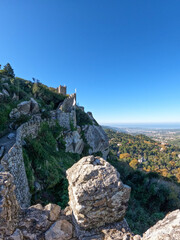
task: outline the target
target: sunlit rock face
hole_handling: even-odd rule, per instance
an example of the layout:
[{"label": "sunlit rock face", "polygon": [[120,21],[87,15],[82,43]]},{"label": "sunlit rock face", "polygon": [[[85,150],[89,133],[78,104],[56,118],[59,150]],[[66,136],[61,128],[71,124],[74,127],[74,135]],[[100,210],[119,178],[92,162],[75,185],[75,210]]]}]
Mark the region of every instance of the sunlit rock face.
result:
[{"label": "sunlit rock face", "polygon": [[157,222],[154,226],[147,230],[143,236],[142,240],[179,240],[180,238],[180,211],[179,209],[170,213],[162,220]]},{"label": "sunlit rock face", "polygon": [[20,209],[14,192],[15,187],[13,183],[13,178],[11,174],[7,172],[0,172],[0,239],[4,239],[4,236],[12,234],[17,225],[18,221],[19,213]]},{"label": "sunlit rock face", "polygon": [[114,167],[102,158],[92,156],[88,156],[83,158],[69,169],[67,171],[67,176],[69,183],[69,195],[70,201],[69,203],[74,215],[76,221],[79,226],[85,229],[90,229],[99,227],[109,223],[111,223],[123,220],[127,207],[128,202],[130,195],[130,188],[122,183],[120,179],[120,175]]}]

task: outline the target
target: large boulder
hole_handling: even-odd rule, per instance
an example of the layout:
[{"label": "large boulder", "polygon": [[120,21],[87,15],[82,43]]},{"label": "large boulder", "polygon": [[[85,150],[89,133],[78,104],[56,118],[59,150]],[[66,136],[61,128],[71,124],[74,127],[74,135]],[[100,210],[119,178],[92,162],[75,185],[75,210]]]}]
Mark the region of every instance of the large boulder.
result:
[{"label": "large boulder", "polygon": [[34,114],[39,113],[39,105],[32,97],[30,101],[31,103],[31,113]]},{"label": "large boulder", "polygon": [[81,154],[83,150],[84,146],[84,144],[83,140],[78,132],[79,131],[70,131],[66,134],[65,138],[66,146],[66,152],[69,152]]},{"label": "large boulder", "polygon": [[24,101],[19,104],[17,106],[18,111],[22,114],[20,115],[25,115],[29,114],[31,105],[31,101]]},{"label": "large boulder", "polygon": [[102,226],[106,224],[112,223],[123,220],[126,211],[127,205],[130,195],[130,188],[122,183],[120,179],[120,175],[115,168],[102,158],[92,156],[88,156],[83,158],[69,169],[67,171],[67,178],[69,182],[69,203],[74,215],[77,224],[81,227],[85,229],[89,229],[96,228]]},{"label": "large boulder", "polygon": [[10,119],[16,119],[20,117],[22,115],[28,115],[35,114],[39,112],[39,105],[32,97],[31,100],[27,101],[24,101],[17,105],[17,108],[12,109],[12,110],[9,115]]},{"label": "large boulder", "polygon": [[24,237],[24,239],[39,239],[39,238],[43,232],[47,231],[47,229],[51,226],[52,222],[49,219],[49,215],[48,211],[45,211],[40,203],[36,205],[32,206],[27,209],[24,209],[24,211],[22,215],[20,216],[18,224],[18,228],[21,229],[22,229],[22,233]]},{"label": "large boulder", "polygon": [[179,209],[170,213],[162,220],[157,222],[154,226],[147,230],[143,236],[142,240],[179,240],[180,238],[180,211]]},{"label": "large boulder", "polygon": [[5,89],[2,89],[2,93],[7,97],[11,97],[10,96],[9,92]]},{"label": "large boulder", "polygon": [[102,152],[102,155],[104,159],[106,159],[109,152],[109,142],[108,138],[106,134],[102,128],[101,126],[97,125],[85,125],[83,128],[83,129],[87,142],[91,148],[90,147],[89,154],[90,154],[98,152]]},{"label": "large boulder", "polygon": [[59,206],[55,204],[49,203],[50,204],[46,205],[44,209],[47,211],[48,211],[49,220],[52,221],[56,221],[58,218],[60,214],[61,209],[60,206]]},{"label": "large boulder", "polygon": [[67,240],[72,239],[73,231],[73,227],[71,223],[70,223],[66,220],[60,220],[56,222],[55,222],[45,234],[45,240]]}]

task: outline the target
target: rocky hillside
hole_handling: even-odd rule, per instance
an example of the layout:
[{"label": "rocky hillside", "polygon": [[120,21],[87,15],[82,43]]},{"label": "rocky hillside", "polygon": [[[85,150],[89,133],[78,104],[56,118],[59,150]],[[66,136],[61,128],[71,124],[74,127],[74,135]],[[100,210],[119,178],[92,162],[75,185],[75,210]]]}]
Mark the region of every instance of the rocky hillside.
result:
[{"label": "rocky hillside", "polygon": [[[0,240],[79,240],[109,240],[113,239],[122,240],[150,240],[167,238],[176,240],[180,238],[179,231],[179,210],[173,212],[142,236],[132,233],[125,218],[128,205],[129,197],[133,214],[127,214],[131,227],[134,220],[135,213],[141,217],[141,213],[137,211],[137,203],[142,205],[143,210],[149,206],[150,210],[163,207],[171,202],[165,195],[170,194],[162,188],[157,188],[157,185],[136,173],[135,175],[131,172],[128,177],[130,187],[123,183],[121,179],[125,179],[124,174],[127,175],[127,169],[123,167],[123,173],[120,178],[121,167],[117,164],[111,153],[109,156],[109,143],[107,135],[94,118],[91,112],[85,112],[83,106],[76,106],[76,94],[67,95],[58,93],[56,89],[47,87],[34,79],[34,82],[28,81],[15,77],[13,69],[8,63],[0,73],[0,203]],[[154,206],[154,198],[160,196],[158,206]],[[130,192],[133,197],[139,195],[142,201],[130,197]],[[109,163],[110,162],[117,167],[118,171]],[[143,222],[148,221],[149,213]],[[140,185],[137,192],[136,184]],[[138,218],[138,223],[142,223]]]},{"label": "rocky hillside", "polygon": [[66,95],[58,94],[56,89],[50,88],[37,81],[33,83],[13,76],[11,68],[11,73],[0,71],[0,100],[1,116],[0,159],[1,157],[0,167],[2,171],[9,171],[14,177],[16,188],[16,196],[21,206],[26,207],[30,205],[30,200],[34,203],[40,203],[45,204],[50,201],[55,203],[59,203],[63,206],[67,205],[68,198],[65,171],[83,156],[90,154],[100,155],[106,158],[109,151],[108,139],[105,133],[93,117],[92,112],[85,113],[84,108],[76,105],[76,94]]},{"label": "rocky hillside", "polygon": [[24,240],[26,239],[33,240],[107,240],[162,240],[167,239],[172,240],[176,240],[180,239],[180,233],[179,229],[180,223],[180,211],[177,210],[167,215],[164,220],[159,222],[145,233],[142,237],[139,235],[135,235],[131,232],[127,223],[124,217],[126,211],[131,189],[126,185],[123,184],[117,171],[113,166],[100,157],[89,156],[83,158],[77,163],[72,166],[67,172],[67,176],[69,183],[69,196],[70,200],[69,205],[64,211],[57,205],[53,204],[49,204],[44,207],[40,204],[35,205],[25,209],[20,208],[14,192],[14,187],[12,175],[6,172],[0,174],[0,192],[1,200],[0,205],[1,209],[0,214],[0,238],[6,240]]}]

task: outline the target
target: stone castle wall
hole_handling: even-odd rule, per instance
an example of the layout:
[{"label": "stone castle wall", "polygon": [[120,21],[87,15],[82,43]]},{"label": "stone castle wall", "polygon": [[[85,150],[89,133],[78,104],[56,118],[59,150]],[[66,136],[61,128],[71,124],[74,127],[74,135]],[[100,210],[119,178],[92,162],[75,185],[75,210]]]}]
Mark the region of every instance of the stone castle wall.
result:
[{"label": "stone castle wall", "polygon": [[76,126],[76,113],[74,109],[70,112],[63,112],[59,110],[53,114],[55,114],[55,117],[50,120],[46,120],[48,119],[43,120],[39,117],[35,117],[31,120],[30,121],[23,124],[17,129],[16,134],[16,141],[15,143],[8,152],[9,153],[5,154],[1,161],[1,165],[4,171],[10,172],[13,175],[14,179],[14,183],[16,187],[15,191],[16,195],[16,197],[20,205],[20,206],[24,208],[29,206],[31,197],[28,184],[24,162],[23,156],[22,145],[25,137],[31,136],[32,138],[36,138],[38,134],[38,132],[40,128],[41,123],[46,122],[51,126],[55,123],[56,119],[60,125],[61,126],[67,128],[69,131],[71,128],[71,122],[75,128]]},{"label": "stone castle wall", "polygon": [[56,114],[56,118],[60,126],[61,126],[69,130],[71,130],[71,123],[74,127],[75,128],[77,127],[76,118],[76,112],[77,111],[73,110],[70,112],[63,112],[59,109],[60,110],[57,110]]},{"label": "stone castle wall", "polygon": [[67,87],[65,86],[60,85],[57,89],[57,90],[59,94],[66,95],[67,93],[66,94],[67,90]]},{"label": "stone castle wall", "polygon": [[29,190],[28,182],[25,169],[23,156],[22,147],[23,142],[24,138],[30,136],[33,138],[37,137],[38,132],[40,128],[40,124],[43,122],[47,122],[52,125],[54,121],[41,120],[37,118],[34,119],[29,121],[23,124],[17,129],[16,137],[16,141],[15,143],[5,156],[2,158],[1,163],[3,170],[9,172],[13,175],[14,179],[14,183],[16,187],[15,191],[16,195],[16,197],[21,207],[28,207],[30,204],[30,200],[31,196]]}]

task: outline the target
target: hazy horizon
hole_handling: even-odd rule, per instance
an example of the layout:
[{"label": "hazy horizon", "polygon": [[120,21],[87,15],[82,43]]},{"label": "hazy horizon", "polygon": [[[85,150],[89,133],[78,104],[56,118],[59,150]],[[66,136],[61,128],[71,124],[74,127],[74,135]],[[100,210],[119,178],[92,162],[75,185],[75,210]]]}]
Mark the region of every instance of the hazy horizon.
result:
[{"label": "hazy horizon", "polygon": [[155,129],[180,129],[180,122],[177,123],[173,122],[175,123],[171,122],[169,123],[161,122],[163,123],[158,122],[156,123],[99,123],[103,126],[113,127],[120,128],[134,128]]}]

